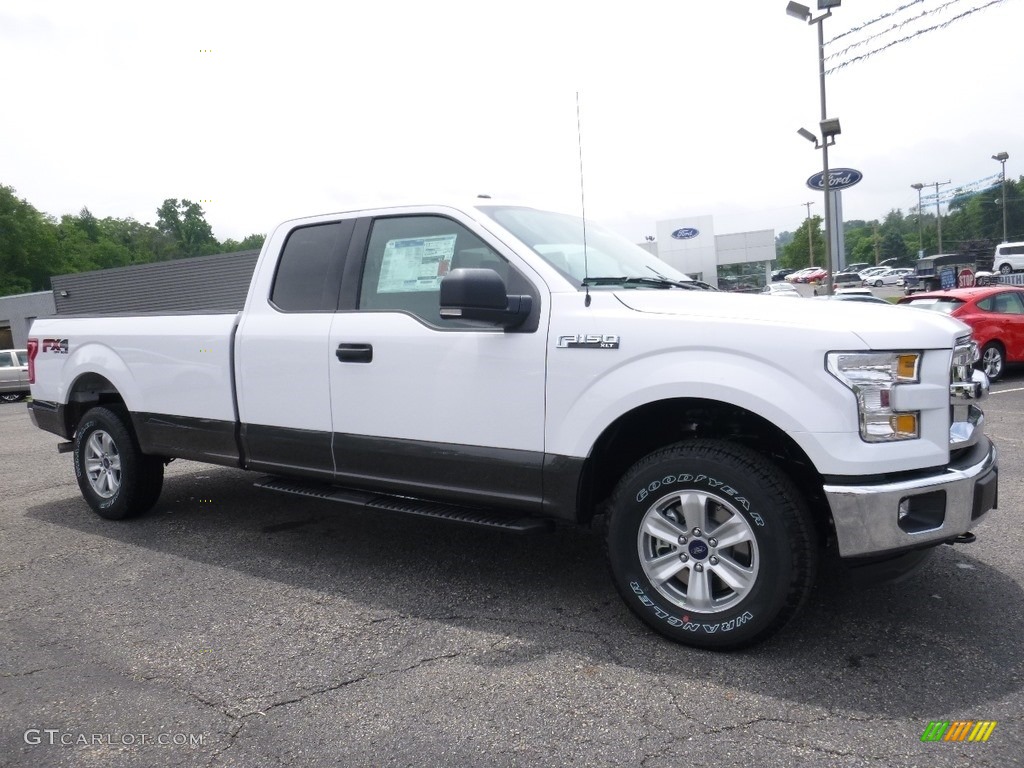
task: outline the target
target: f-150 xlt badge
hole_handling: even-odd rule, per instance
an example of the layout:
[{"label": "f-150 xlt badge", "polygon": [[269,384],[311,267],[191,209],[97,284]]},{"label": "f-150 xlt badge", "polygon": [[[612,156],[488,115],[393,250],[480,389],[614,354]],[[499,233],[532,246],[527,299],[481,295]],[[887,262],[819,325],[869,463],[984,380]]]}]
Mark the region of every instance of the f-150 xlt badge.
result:
[{"label": "f-150 xlt badge", "polygon": [[619,349],[620,338],[616,335],[592,334],[585,335],[579,334],[577,335],[567,335],[559,336],[556,347],[561,348]]}]

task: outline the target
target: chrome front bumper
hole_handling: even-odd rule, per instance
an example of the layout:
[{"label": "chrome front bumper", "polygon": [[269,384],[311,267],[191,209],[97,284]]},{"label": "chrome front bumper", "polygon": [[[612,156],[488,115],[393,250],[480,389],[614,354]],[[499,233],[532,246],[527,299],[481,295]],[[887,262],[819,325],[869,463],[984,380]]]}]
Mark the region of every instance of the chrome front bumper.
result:
[{"label": "chrome front bumper", "polygon": [[968,531],[997,503],[998,470],[996,448],[986,436],[980,436],[969,452],[938,474],[890,483],[847,485],[828,484],[823,488],[831,508],[840,555],[846,557],[883,554],[943,541]]}]

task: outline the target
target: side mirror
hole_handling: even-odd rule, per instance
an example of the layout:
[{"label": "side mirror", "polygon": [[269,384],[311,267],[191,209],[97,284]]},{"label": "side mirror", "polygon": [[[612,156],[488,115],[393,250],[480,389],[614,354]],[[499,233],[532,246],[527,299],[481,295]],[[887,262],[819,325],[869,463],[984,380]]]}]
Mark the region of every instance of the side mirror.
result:
[{"label": "side mirror", "polygon": [[494,270],[485,268],[459,268],[451,271],[442,280],[440,286],[440,315],[442,319],[466,319],[490,322],[506,328],[513,328],[523,323],[529,315],[532,308],[532,299],[529,295],[509,296],[504,281]]}]

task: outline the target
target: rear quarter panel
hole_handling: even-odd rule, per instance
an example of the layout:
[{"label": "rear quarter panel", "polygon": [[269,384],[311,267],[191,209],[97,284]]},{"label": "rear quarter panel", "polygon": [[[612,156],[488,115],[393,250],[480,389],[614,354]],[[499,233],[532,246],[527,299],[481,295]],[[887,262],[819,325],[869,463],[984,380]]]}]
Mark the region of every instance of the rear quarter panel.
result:
[{"label": "rear quarter panel", "polygon": [[231,333],[237,317],[233,314],[215,315],[173,315],[90,318],[54,318],[34,321],[30,333],[41,345],[35,361],[36,383],[30,388],[34,399],[66,404],[76,382],[87,374],[97,374],[112,382],[130,411],[226,420],[235,419],[231,375]]}]

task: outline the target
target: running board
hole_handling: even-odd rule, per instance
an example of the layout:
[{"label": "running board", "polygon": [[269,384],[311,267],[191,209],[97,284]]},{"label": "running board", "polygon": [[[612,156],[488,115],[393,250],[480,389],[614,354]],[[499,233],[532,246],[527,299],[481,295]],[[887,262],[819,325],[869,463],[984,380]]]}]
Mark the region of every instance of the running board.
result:
[{"label": "running board", "polygon": [[529,533],[552,530],[552,523],[546,519],[525,517],[512,518],[490,510],[388,495],[346,488],[318,482],[270,477],[261,478],[254,483],[255,487],[289,494],[338,502],[372,509],[405,514],[515,533]]}]

